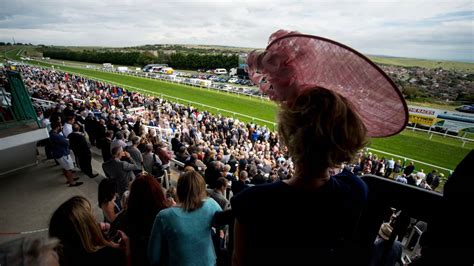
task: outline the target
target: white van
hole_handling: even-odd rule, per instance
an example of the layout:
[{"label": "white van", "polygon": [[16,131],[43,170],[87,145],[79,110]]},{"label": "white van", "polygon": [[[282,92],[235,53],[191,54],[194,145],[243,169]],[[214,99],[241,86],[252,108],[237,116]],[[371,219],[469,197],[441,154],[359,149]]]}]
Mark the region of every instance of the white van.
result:
[{"label": "white van", "polygon": [[117,66],[117,71],[120,72],[124,73],[122,72],[128,72],[129,71],[128,67],[120,66],[118,68]]},{"label": "white van", "polygon": [[218,68],[214,70],[214,74],[221,75],[225,75],[227,74],[227,70],[223,68]]}]

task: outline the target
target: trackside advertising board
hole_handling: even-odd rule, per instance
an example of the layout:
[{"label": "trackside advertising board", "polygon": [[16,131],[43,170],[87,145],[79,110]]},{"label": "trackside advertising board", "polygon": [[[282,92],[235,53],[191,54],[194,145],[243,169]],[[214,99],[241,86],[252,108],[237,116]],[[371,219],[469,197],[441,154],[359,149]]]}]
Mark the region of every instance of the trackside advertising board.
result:
[{"label": "trackside advertising board", "polygon": [[409,114],[409,123],[422,125],[431,127],[433,126],[442,128],[452,132],[467,131],[474,132],[474,114],[459,112],[448,111],[444,110],[410,105],[408,106]]}]

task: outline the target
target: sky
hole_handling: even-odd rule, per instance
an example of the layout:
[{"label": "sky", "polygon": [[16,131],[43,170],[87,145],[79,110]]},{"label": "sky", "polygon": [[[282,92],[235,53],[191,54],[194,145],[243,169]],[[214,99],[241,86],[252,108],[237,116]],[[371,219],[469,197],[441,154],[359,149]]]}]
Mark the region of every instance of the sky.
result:
[{"label": "sky", "polygon": [[264,48],[271,33],[279,29],[295,30],[300,32],[329,38],[349,46],[365,54],[474,62],[474,0],[458,0],[432,1],[410,0],[388,1],[377,0],[353,1],[326,0],[300,1],[243,1],[217,0],[211,1],[125,0],[76,1],[64,0],[0,0],[0,41],[11,42],[13,36],[16,41],[37,44],[77,46],[109,46],[118,47],[151,44],[200,44],[258,48]]}]

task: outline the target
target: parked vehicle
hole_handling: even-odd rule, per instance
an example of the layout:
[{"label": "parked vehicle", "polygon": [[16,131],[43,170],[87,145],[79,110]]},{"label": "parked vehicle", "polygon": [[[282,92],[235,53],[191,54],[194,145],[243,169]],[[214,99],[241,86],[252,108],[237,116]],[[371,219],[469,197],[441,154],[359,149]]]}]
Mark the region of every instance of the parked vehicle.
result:
[{"label": "parked vehicle", "polygon": [[464,105],[457,108],[454,110],[460,111],[458,112],[474,113],[474,104],[470,105]]},{"label": "parked vehicle", "polygon": [[[165,67],[169,67],[168,66],[167,64],[149,64],[145,66],[144,66],[142,70],[145,72],[158,72],[161,68]],[[157,71],[152,71],[155,69]]]},{"label": "parked vehicle", "polygon": [[224,75],[228,74],[227,70],[223,68],[218,68],[214,70],[214,74],[220,75]]},{"label": "parked vehicle", "polygon": [[173,74],[174,70],[173,68],[169,67],[164,67],[160,69],[159,73],[167,74],[169,75]]},{"label": "parked vehicle", "polygon": [[231,78],[226,82],[231,83],[237,83],[239,79],[237,78]]},{"label": "parked vehicle", "polygon": [[117,67],[117,71],[120,72],[124,73],[122,72],[128,72],[129,71],[128,67],[120,66],[121,67]]}]

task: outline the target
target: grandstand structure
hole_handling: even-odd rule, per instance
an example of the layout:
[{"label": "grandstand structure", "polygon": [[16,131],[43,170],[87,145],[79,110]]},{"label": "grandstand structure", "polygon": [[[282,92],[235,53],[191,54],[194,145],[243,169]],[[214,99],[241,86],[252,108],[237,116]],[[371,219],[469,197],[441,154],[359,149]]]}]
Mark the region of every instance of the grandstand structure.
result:
[{"label": "grandstand structure", "polygon": [[[20,169],[29,166],[36,164],[36,143],[39,141],[48,137],[48,133],[46,129],[40,127],[36,112],[27,90],[23,84],[20,73],[8,71],[6,72],[8,83],[11,85],[5,88],[0,86],[1,109],[0,118],[0,162],[0,176]],[[17,156],[10,156],[13,154]]]}]

